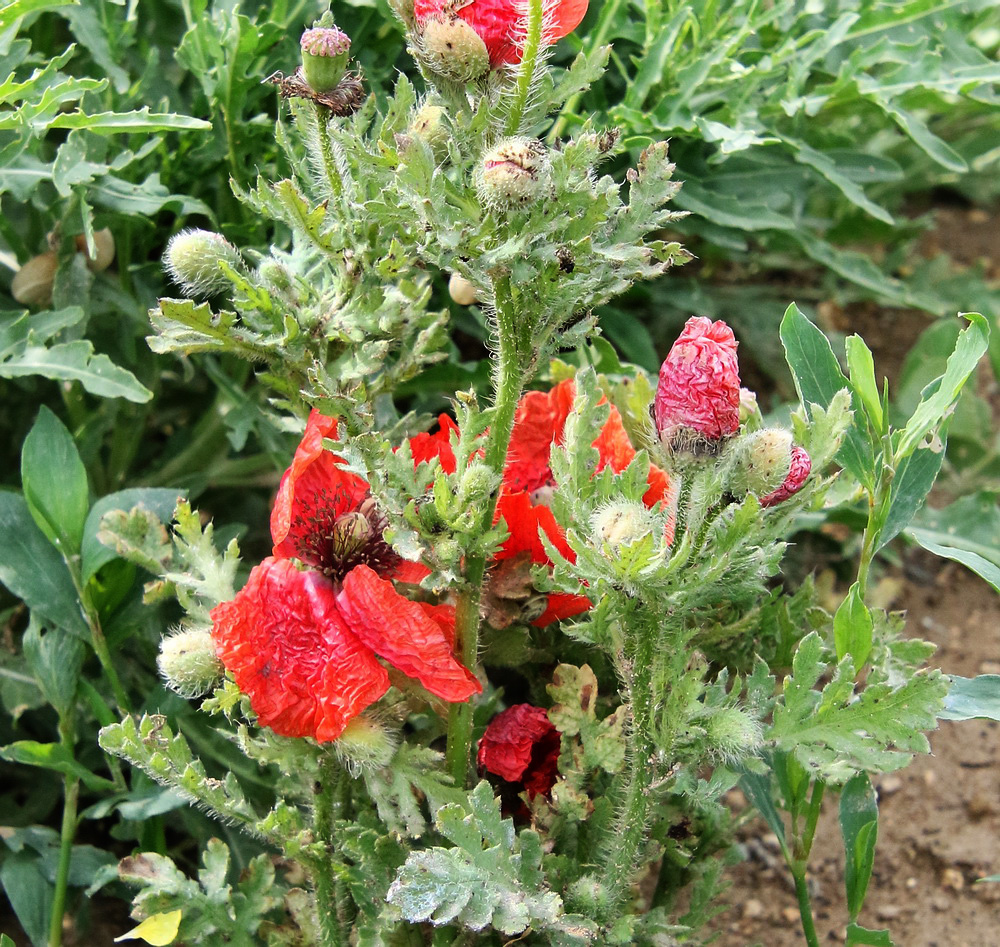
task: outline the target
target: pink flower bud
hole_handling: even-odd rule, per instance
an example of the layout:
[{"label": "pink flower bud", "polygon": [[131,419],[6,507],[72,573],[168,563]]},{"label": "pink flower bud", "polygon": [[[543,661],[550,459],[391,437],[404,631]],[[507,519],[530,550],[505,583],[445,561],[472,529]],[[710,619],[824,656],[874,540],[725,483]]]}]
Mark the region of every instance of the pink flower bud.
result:
[{"label": "pink flower bud", "polygon": [[781,485],[774,491],[761,498],[760,502],[762,507],[771,507],[788,499],[801,489],[811,470],[811,459],[805,449],[796,445],[791,448],[791,459],[789,471]]},{"label": "pink flower bud", "polygon": [[690,318],[661,366],[654,406],[654,420],[661,440],[670,450],[683,450],[712,445],[736,433],[739,427],[740,387],[736,350],[738,344],[730,327],[722,320],[714,322],[704,316]]}]

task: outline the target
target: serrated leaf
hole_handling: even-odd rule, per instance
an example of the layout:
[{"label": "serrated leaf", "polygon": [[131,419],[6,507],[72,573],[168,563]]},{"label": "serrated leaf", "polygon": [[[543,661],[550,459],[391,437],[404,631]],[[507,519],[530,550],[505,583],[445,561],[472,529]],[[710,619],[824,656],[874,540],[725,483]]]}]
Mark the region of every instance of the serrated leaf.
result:
[{"label": "serrated leaf", "polygon": [[588,664],[578,667],[562,663],[553,672],[553,682],[546,689],[555,703],[549,712],[549,718],[559,731],[568,736],[579,736],[583,747],[583,763],[588,770],[599,768],[611,773],[619,772],[624,762],[626,747],[623,729],[624,712],[616,711],[603,720],[597,720],[595,709],[598,695],[597,678]]},{"label": "serrated leaf", "polygon": [[130,516],[142,516],[145,526],[144,535],[153,539],[153,544],[149,546],[132,537],[154,561],[164,566],[169,557],[164,558],[163,544],[168,538],[161,522],[169,520],[183,491],[165,488],[129,488],[103,497],[95,503],[89,512],[84,528],[81,565],[83,582],[89,581],[104,564],[116,557],[116,550],[104,542],[100,535],[105,531],[104,516],[111,511],[128,511]]}]

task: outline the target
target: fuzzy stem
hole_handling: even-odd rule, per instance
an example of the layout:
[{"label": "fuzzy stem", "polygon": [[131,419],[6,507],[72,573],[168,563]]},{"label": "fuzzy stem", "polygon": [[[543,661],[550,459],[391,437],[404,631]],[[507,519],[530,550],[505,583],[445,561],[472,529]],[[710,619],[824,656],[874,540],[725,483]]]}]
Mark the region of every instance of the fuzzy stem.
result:
[{"label": "fuzzy stem", "polygon": [[[59,857],[55,878],[49,930],[48,947],[61,947],[63,926],[73,842],[77,825],[77,815],[80,781],[78,776],[66,775],[64,781],[64,801],[61,827]],[[61,744],[72,754],[73,748],[73,713],[72,708],[65,715],[61,716],[59,726]]]},{"label": "fuzzy stem", "polygon": [[513,101],[508,117],[506,130],[508,135],[514,135],[519,132],[524,113],[527,107],[542,45],[544,28],[544,7],[543,0],[528,0],[525,41],[520,68],[517,77]]},{"label": "fuzzy stem", "polygon": [[[523,380],[517,333],[517,323],[509,277],[501,276],[494,281],[498,344],[497,349],[498,365],[494,380],[495,390],[493,415],[484,450],[484,462],[497,474],[502,475]],[[459,595],[456,613],[455,650],[463,664],[474,669],[478,657],[480,616],[479,606],[486,561],[481,555],[467,558],[464,586]],[[473,724],[473,708],[470,702],[450,705],[446,753],[447,768],[457,786],[465,787],[468,774]],[[480,527],[485,530],[491,529],[499,496],[496,491],[484,508]]]},{"label": "fuzzy stem", "polygon": [[314,828],[316,836],[325,849],[323,856],[313,862],[312,869],[320,937],[320,947],[346,947],[348,940],[341,923],[343,893],[335,873],[334,840],[334,824],[342,806],[343,787],[342,783],[347,777],[333,754],[329,753],[322,758],[320,764],[320,781],[316,789],[314,816]]},{"label": "fuzzy stem", "polygon": [[653,672],[655,656],[654,635],[640,624],[632,661],[629,689],[629,701],[632,719],[630,749],[624,796],[620,804],[620,813],[613,826],[604,864],[607,905],[601,919],[605,923],[611,923],[618,915],[621,904],[625,899],[640,860],[640,850],[645,840],[648,821],[649,795],[654,773],[653,758],[657,750],[652,737],[653,697]]},{"label": "fuzzy stem", "polygon": [[328,123],[330,119],[330,111],[326,107],[314,103],[315,109],[315,117],[325,180],[329,186],[331,194],[337,198],[343,195],[343,184],[334,156],[332,142],[329,134]]}]

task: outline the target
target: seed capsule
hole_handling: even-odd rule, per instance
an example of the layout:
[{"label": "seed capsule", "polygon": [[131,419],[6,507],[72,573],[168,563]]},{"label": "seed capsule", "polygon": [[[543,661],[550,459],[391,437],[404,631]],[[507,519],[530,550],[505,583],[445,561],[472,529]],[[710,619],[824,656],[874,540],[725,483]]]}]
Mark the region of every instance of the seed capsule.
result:
[{"label": "seed capsule", "polygon": [[330,92],[337,87],[344,75],[348,60],[351,41],[348,36],[336,27],[318,27],[304,31],[300,41],[303,75],[313,91],[320,94]]}]

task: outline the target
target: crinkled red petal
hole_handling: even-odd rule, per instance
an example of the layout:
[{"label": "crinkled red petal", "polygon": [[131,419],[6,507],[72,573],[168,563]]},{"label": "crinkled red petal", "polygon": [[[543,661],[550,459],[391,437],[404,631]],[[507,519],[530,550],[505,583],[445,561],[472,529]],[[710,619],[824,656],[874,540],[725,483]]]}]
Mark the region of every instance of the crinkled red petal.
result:
[{"label": "crinkled red petal", "polygon": [[546,610],[536,619],[531,623],[535,626],[541,628],[553,622],[576,616],[585,612],[591,607],[591,600],[585,596],[568,593],[553,593],[548,595],[548,602]]},{"label": "crinkled red petal", "polygon": [[232,601],[221,604],[211,611],[216,652],[242,692],[248,696],[260,724],[289,737],[312,737],[322,742],[336,739],[349,721],[385,693],[389,686],[389,677],[370,649],[353,634],[338,613],[334,585],[317,573],[299,571],[289,560],[269,558],[253,569],[247,583]]},{"label": "crinkled red petal", "polygon": [[521,782],[532,762],[532,755],[536,745],[546,737],[557,732],[544,709],[525,703],[511,706],[494,717],[490,722],[479,744],[477,759],[481,768],[510,782]]},{"label": "crinkled red petal", "polygon": [[419,604],[426,615],[438,624],[444,636],[450,650],[454,649],[456,633],[456,612],[453,606],[445,604],[433,604],[421,602]]},{"label": "crinkled red petal", "polygon": [[762,507],[770,507],[778,504],[788,499],[800,490],[811,472],[811,458],[805,449],[795,444],[791,451],[791,459],[789,471],[781,485],[769,494],[761,498],[760,503]]},{"label": "crinkled red petal", "polygon": [[565,422],[571,408],[574,395],[573,381],[567,379],[546,392],[534,391],[526,393],[521,399],[517,407],[504,470],[504,485],[511,491],[523,490],[530,493],[551,482],[549,463],[552,445],[561,441]]},{"label": "crinkled red petal", "polygon": [[456,461],[451,442],[451,434],[459,431],[458,425],[452,418],[442,413],[439,417],[439,429],[433,433],[421,433],[411,438],[409,442],[414,464],[430,461],[435,458],[439,459],[442,469],[446,473],[454,473],[456,469]]},{"label": "crinkled red petal", "polygon": [[465,701],[483,689],[473,674],[456,660],[441,625],[426,613],[421,604],[405,598],[398,593],[391,583],[381,578],[367,566],[361,565],[351,570],[343,580],[343,587],[337,598],[338,608],[351,630],[372,650],[409,676],[417,679],[430,692],[450,702]]},{"label": "crinkled red petal", "polygon": [[335,517],[357,508],[369,490],[369,485],[361,478],[344,470],[341,459],[323,447],[323,438],[337,438],[337,419],[324,416],[314,409],[310,414],[304,435],[295,453],[292,463],[283,475],[272,511],[270,520],[274,556],[281,558],[297,557],[301,534],[306,531],[309,517],[322,496],[324,505],[333,504]]},{"label": "crinkled red petal", "polygon": [[524,551],[530,551],[532,563],[551,563],[540,538],[539,531],[543,530],[548,539],[561,554],[570,561],[575,561],[575,554],[566,541],[564,532],[547,506],[533,504],[528,494],[522,491],[511,493],[504,491],[499,498],[494,522],[502,517],[510,534],[499,551],[495,555],[495,561],[510,558]]},{"label": "crinkled red petal", "polygon": [[711,442],[736,433],[739,427],[739,377],[736,340],[730,327],[720,320],[715,322],[703,317],[690,318],[661,366],[654,406],[654,415],[657,431],[668,439],[681,430],[694,431]]},{"label": "crinkled red petal", "polygon": [[431,571],[428,567],[419,562],[409,560],[401,559],[395,566],[390,577],[394,580],[403,584],[418,585]]}]

